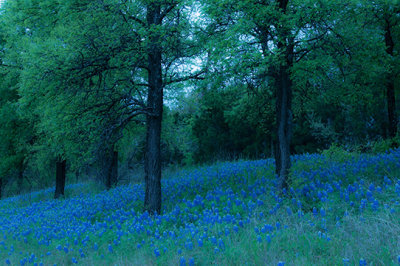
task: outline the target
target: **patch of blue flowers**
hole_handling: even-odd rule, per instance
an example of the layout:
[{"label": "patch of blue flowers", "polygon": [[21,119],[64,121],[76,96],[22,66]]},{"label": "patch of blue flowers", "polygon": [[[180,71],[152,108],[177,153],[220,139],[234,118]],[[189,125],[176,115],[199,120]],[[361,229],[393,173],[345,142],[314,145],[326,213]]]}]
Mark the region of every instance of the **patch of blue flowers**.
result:
[{"label": "patch of blue flowers", "polygon": [[[163,213],[154,217],[141,211],[144,194],[143,184],[136,184],[120,187],[94,195],[90,194],[63,200],[52,200],[37,202],[25,207],[16,207],[19,197],[8,198],[0,202],[0,256],[5,264],[35,264],[44,263],[53,256],[61,255],[70,257],[68,263],[76,264],[84,261],[89,254],[96,253],[100,255],[119,253],[119,247],[123,241],[133,243],[135,248],[150,247],[156,259],[168,252],[171,246],[176,247],[178,254],[198,248],[211,248],[217,253],[225,252],[229,244],[226,238],[233,234],[237,234],[253,220],[259,221],[261,226],[254,228],[254,242],[269,244],[279,232],[288,227],[280,222],[277,213],[281,209],[290,216],[295,216],[301,219],[307,211],[311,213],[310,227],[318,227],[318,237],[326,241],[332,240],[328,233],[330,210],[319,206],[330,201],[333,194],[337,195],[352,209],[362,213],[367,211],[374,212],[384,209],[393,213],[399,211],[400,191],[400,179],[394,177],[400,167],[400,149],[376,156],[364,155],[344,163],[334,162],[319,154],[311,155],[292,156],[294,162],[319,163],[307,170],[293,172],[292,178],[302,184],[283,193],[291,200],[287,201],[276,191],[276,180],[273,173],[274,160],[245,161],[224,163],[218,166],[203,167],[190,171],[181,171],[173,178],[162,180],[163,204]],[[363,179],[371,170],[378,175],[385,173],[379,184]],[[195,265],[197,258],[180,256],[176,264],[183,265]],[[43,254],[32,254],[21,252],[24,246],[28,251],[30,246],[39,246]],[[391,202],[383,202],[381,193],[389,193],[393,196]],[[264,223],[267,215],[270,219],[275,216],[275,223]],[[53,189],[40,191],[35,193],[52,193]],[[336,226],[340,226],[340,217],[336,217]],[[350,183],[346,179],[350,174],[353,178]],[[310,207],[304,206],[305,199],[308,205],[316,205]],[[16,242],[21,249],[13,248]],[[266,196],[273,200],[266,202]],[[75,184],[76,188],[85,184]],[[282,261],[277,265],[285,265]],[[365,262],[362,258],[360,265]]]}]

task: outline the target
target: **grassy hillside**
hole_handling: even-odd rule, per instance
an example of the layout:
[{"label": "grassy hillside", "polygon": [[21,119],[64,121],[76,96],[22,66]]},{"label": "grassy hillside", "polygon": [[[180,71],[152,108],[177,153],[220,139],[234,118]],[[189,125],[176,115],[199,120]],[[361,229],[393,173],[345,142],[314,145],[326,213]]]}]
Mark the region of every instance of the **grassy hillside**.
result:
[{"label": "grassy hillside", "polygon": [[49,189],[0,201],[0,263],[15,265],[69,265],[77,263],[83,265],[294,265],[400,265],[400,150],[393,150],[387,153],[374,156],[340,153],[331,153],[294,156],[290,189],[283,198],[275,193],[274,164],[272,160],[230,162],[189,170],[183,170],[163,180],[163,214],[154,218],[141,211],[144,194],[142,183],[119,187],[107,192],[89,193],[89,184],[77,184],[67,187],[68,198],[60,200],[52,200],[53,189]]}]

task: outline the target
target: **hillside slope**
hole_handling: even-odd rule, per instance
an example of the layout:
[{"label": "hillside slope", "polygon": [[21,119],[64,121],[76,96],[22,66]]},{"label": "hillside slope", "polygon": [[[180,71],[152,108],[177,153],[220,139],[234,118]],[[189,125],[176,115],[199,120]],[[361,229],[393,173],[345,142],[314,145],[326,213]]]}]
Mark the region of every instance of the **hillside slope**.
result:
[{"label": "hillside slope", "polygon": [[[46,200],[46,193],[53,193],[50,189],[37,192],[29,196],[32,204],[22,204],[28,196],[15,197],[0,201],[0,263],[16,265],[68,265],[77,263],[83,265],[256,265],[276,265],[281,262],[287,265],[325,265],[360,264],[397,265],[400,261],[400,160],[400,149],[376,156],[362,155],[344,158],[316,154],[293,156],[292,187],[284,197],[275,193],[274,162],[270,160],[229,162],[193,170],[182,170],[173,177],[163,180],[163,214],[156,217],[141,212],[144,193],[143,184],[134,184],[95,194],[84,194],[61,200]],[[86,184],[71,185],[70,190],[78,190]]]}]

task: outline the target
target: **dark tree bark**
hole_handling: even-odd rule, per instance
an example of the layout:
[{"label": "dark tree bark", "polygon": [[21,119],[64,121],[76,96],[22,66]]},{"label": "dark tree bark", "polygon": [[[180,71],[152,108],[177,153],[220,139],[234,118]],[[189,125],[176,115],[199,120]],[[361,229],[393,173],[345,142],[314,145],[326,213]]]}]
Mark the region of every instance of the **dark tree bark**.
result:
[{"label": "dark tree bark", "polygon": [[118,180],[118,153],[117,151],[113,151],[112,154],[112,158],[109,165],[107,173],[106,181],[106,185],[107,189],[110,189],[116,185]]},{"label": "dark tree bark", "polygon": [[[389,73],[386,88],[387,103],[388,121],[388,127],[389,137],[394,137],[397,133],[397,127],[398,121],[396,111],[396,105],[395,92],[394,79],[391,73]],[[393,56],[394,44],[392,35],[391,30],[391,26],[389,21],[386,21],[385,33],[385,37],[386,51],[391,58]]]},{"label": "dark tree bark", "polygon": [[64,195],[65,184],[66,176],[66,160],[59,158],[56,163],[56,185],[55,194],[54,198],[56,199],[60,197],[62,195]]},{"label": "dark tree bark", "polygon": [[79,180],[80,171],[78,170],[76,170],[75,173],[75,182],[78,182]]},{"label": "dark tree bark", "polygon": [[[291,165],[290,154],[290,148],[292,129],[292,115],[291,111],[292,97],[292,81],[290,75],[290,71],[293,64],[293,41],[290,36],[290,30],[286,28],[286,25],[279,25],[279,35],[278,47],[282,54],[282,59],[275,76],[277,93],[276,98],[277,145],[276,146],[275,151],[276,173],[278,177],[278,189],[281,191],[288,186],[288,176]],[[280,11],[285,15],[288,3],[288,0],[278,0]]]},{"label": "dark tree bark", "polygon": [[279,71],[277,83],[276,115],[277,121],[277,143],[275,151],[276,173],[279,178],[278,189],[281,190],[288,187],[287,180],[288,180],[289,170],[291,166],[290,153],[291,134],[292,120],[291,108],[292,88],[292,83],[290,77],[289,70],[287,66],[281,66]]},{"label": "dark tree bark", "polygon": [[98,159],[97,164],[98,170],[97,174],[98,178],[106,188],[108,190],[112,188],[117,185],[118,179],[118,153],[119,152],[115,151],[114,145],[104,144],[102,148],[97,152]]},{"label": "dark tree bark", "polygon": [[19,193],[20,195],[22,192],[23,187],[24,171],[24,165],[23,160],[22,160],[19,165],[18,174],[17,185]]},{"label": "dark tree bark", "polygon": [[18,178],[17,183],[19,194],[23,193],[22,192],[23,186],[22,188],[23,184],[23,169],[19,169],[18,174]]},{"label": "dark tree bark", "polygon": [[[145,154],[145,193],[144,210],[152,214],[156,213],[160,214],[161,210],[161,155],[160,151],[161,127],[163,108],[163,93],[162,70],[162,52],[159,33],[153,32],[149,38],[148,57],[148,83],[149,87],[148,92],[147,104],[148,110],[152,113],[147,115],[146,151]],[[162,18],[160,4],[156,3],[153,3],[148,6],[146,19],[148,27],[151,28],[156,25],[161,25]]]}]

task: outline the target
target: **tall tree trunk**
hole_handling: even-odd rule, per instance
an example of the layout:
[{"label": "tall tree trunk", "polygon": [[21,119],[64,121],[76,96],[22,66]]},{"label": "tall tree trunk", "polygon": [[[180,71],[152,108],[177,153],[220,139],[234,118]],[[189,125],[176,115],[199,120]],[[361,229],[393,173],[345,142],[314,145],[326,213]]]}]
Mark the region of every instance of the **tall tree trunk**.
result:
[{"label": "tall tree trunk", "polygon": [[103,183],[107,190],[111,189],[113,187],[117,184],[118,176],[118,153],[119,152],[115,151],[114,145],[106,144],[100,149],[97,154],[98,158],[98,179]]},{"label": "tall tree trunk", "polygon": [[24,175],[23,162],[22,164],[21,162],[20,167],[18,170],[18,178],[17,182],[18,192],[20,195],[23,191],[23,180],[24,178],[23,173]]},{"label": "tall tree trunk", "polygon": [[[292,81],[290,75],[290,71],[293,64],[293,41],[290,36],[290,31],[287,27],[287,25],[279,25],[280,36],[278,44],[278,47],[282,54],[282,57],[280,65],[277,70],[276,77],[276,90],[277,88],[276,102],[277,142],[275,150],[276,173],[278,177],[278,189],[281,191],[288,186],[288,178],[291,165],[290,154],[290,148],[292,128],[292,115],[291,111],[292,95]],[[288,0],[278,0],[279,7],[282,14],[285,14],[287,8]]]},{"label": "tall tree trunk", "polygon": [[[149,111],[152,113],[147,116],[146,151],[145,156],[145,193],[144,210],[152,214],[156,213],[160,214],[161,210],[161,155],[160,151],[161,129],[163,106],[163,94],[161,45],[159,33],[155,32],[152,32],[149,38],[148,57],[148,82],[149,86],[147,104]],[[156,25],[161,25],[160,5],[157,3],[152,3],[148,5],[147,14],[147,22],[149,29]]]},{"label": "tall tree trunk", "polygon": [[79,180],[79,176],[81,171],[80,170],[76,170],[75,173],[75,181],[77,184]]},{"label": "tall tree trunk", "polygon": [[387,85],[387,97],[388,117],[388,125],[389,137],[395,137],[397,133],[397,127],[398,121],[396,111],[396,106],[395,93],[394,84],[393,80],[390,80]]},{"label": "tall tree trunk", "polygon": [[107,161],[109,161],[108,171],[107,169],[106,185],[107,189],[109,189],[113,187],[117,184],[118,178],[118,153],[117,151],[113,151],[112,154],[112,159]]},{"label": "tall tree trunk", "polygon": [[58,158],[57,162],[56,163],[56,185],[55,194],[54,198],[56,199],[60,197],[62,195],[64,195],[65,182],[66,178],[66,160],[61,159],[63,158]]},{"label": "tall tree trunk", "polygon": [[276,116],[277,122],[277,143],[275,151],[276,173],[279,176],[278,189],[281,190],[288,187],[287,181],[288,181],[289,170],[291,166],[290,153],[291,134],[292,120],[291,108],[292,88],[292,83],[290,77],[288,66],[281,66],[279,71],[277,85]]},{"label": "tall tree trunk", "polygon": [[[394,78],[392,73],[389,73],[386,88],[387,103],[388,119],[388,125],[389,137],[394,137],[397,133],[397,125],[398,121],[396,111],[396,104],[395,93]],[[385,33],[385,37],[386,51],[390,57],[393,57],[394,44],[391,32],[391,26],[389,21],[386,21]]]}]

